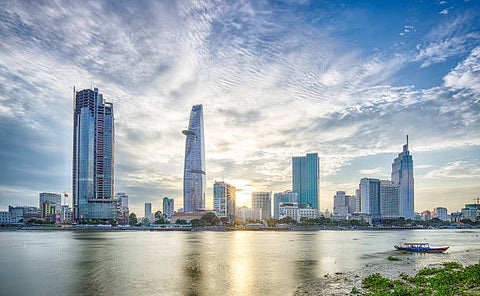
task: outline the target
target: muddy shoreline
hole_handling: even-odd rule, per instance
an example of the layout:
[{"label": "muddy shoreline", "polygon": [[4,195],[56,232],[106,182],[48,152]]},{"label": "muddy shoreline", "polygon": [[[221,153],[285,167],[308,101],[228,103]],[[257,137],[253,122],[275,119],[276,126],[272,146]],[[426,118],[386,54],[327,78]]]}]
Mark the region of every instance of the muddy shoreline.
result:
[{"label": "muddy shoreline", "polygon": [[[376,273],[391,279],[399,279],[402,273],[412,276],[425,267],[441,267],[442,263],[455,261],[463,265],[468,265],[475,264],[480,262],[480,249],[459,252],[453,251],[442,254],[425,254],[411,253],[403,254],[399,251],[395,256],[401,259],[401,261],[388,261],[386,257],[384,263],[366,265],[359,269],[342,273],[326,274],[321,278],[307,281],[297,288],[293,295],[297,296],[302,295],[349,295],[354,287],[362,293],[367,292],[362,287],[362,280],[369,275]],[[378,256],[384,256],[383,253]]]}]

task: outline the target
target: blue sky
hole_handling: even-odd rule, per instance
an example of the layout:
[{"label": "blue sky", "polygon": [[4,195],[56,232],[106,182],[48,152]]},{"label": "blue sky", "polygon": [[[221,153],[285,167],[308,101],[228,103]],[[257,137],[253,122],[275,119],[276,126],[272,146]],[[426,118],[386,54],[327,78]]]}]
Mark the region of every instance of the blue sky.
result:
[{"label": "blue sky", "polygon": [[363,176],[389,179],[392,161],[401,150],[408,133],[414,162],[416,212],[442,205],[454,211],[480,196],[480,2],[472,1],[99,1],[1,1],[0,7],[0,208],[5,209],[10,205],[38,204],[38,192],[71,192],[72,134],[72,87],[79,89],[97,87],[107,100],[114,102],[116,122],[115,191],[128,193],[132,211],[142,214],[144,202],[153,202],[153,209],[160,209],[163,196],[175,197],[177,208],[182,206],[184,137],[181,132],[187,125],[191,105],[204,104],[207,169],[207,207],[212,205],[212,183],[223,178],[238,187],[238,203],[248,205],[250,193],[256,190],[280,191],[291,189],[291,157],[318,151],[321,159],[321,209],[331,208],[335,190],[344,190],[352,194]]}]

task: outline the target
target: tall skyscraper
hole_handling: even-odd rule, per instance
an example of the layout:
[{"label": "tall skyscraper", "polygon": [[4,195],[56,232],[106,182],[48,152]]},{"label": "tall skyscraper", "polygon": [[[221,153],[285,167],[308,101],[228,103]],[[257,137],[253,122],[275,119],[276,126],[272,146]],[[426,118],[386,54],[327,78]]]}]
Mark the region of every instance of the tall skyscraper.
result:
[{"label": "tall skyscraper", "polygon": [[184,212],[195,212],[205,208],[205,189],[206,183],[205,160],[204,126],[203,121],[203,105],[195,105],[192,107],[188,129],[182,131],[186,138],[184,173],[184,187],[183,191],[184,199]]},{"label": "tall skyscraper", "polygon": [[150,223],[156,222],[151,220],[153,220],[152,217],[153,217],[152,210],[152,204],[150,203],[145,203],[145,214],[144,218],[149,220]]},{"label": "tall skyscraper", "polygon": [[166,196],[163,200],[163,214],[164,218],[169,219],[174,213],[174,198],[170,199],[167,197]]},{"label": "tall skyscraper", "polygon": [[298,193],[298,201],[299,207],[305,207],[309,205],[314,209],[319,209],[319,159],[317,153],[306,154],[306,157],[293,157],[292,159],[293,191]]},{"label": "tall skyscraper", "polygon": [[261,220],[267,221],[266,220],[271,218],[271,192],[255,192],[253,193],[252,194],[252,209],[261,209],[261,210],[262,215]]},{"label": "tall skyscraper", "polygon": [[213,203],[214,209],[218,214],[219,217],[227,217],[232,220],[233,220],[235,216],[236,202],[236,188],[228,183],[215,181],[213,188],[214,193],[213,198]]},{"label": "tall skyscraper", "polygon": [[274,218],[276,219],[280,219],[280,203],[298,203],[298,194],[289,190],[283,192],[277,193],[274,194]]},{"label": "tall skyscraper", "polygon": [[72,182],[74,219],[77,221],[82,220],[101,220],[118,219],[117,202],[114,198],[114,113],[112,103],[106,103],[96,87],[95,90],[87,89],[74,93],[73,142],[73,172]]},{"label": "tall skyscraper", "polygon": [[414,210],[414,189],[413,166],[413,160],[411,155],[408,149],[408,134],[406,138],[407,143],[403,147],[403,152],[399,154],[397,158],[395,158],[392,165],[392,169],[391,178],[394,183],[401,186],[400,201],[400,215],[406,219],[414,219],[415,215]]}]

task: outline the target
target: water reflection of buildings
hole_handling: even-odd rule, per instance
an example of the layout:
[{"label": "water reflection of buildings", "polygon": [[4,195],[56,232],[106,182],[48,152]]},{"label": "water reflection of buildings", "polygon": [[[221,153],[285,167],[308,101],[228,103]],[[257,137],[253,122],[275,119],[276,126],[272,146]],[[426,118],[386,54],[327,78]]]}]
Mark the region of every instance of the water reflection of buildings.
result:
[{"label": "water reflection of buildings", "polygon": [[183,295],[199,295],[201,291],[205,291],[206,288],[204,284],[205,278],[205,268],[202,264],[203,252],[203,245],[201,233],[194,233],[186,239],[188,243],[184,244],[185,250],[183,272],[182,283],[181,287],[183,290]]}]

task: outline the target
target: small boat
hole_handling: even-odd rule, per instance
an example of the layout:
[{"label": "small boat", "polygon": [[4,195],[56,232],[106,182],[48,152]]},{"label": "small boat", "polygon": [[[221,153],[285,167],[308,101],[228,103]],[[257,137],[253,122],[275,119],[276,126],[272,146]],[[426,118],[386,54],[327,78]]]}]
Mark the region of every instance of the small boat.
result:
[{"label": "small boat", "polygon": [[429,246],[429,243],[404,243],[403,245],[399,246],[395,245],[394,247],[398,250],[402,251],[402,250],[410,252],[415,252],[434,253],[441,253],[447,250],[450,247],[443,247],[433,248]]}]

